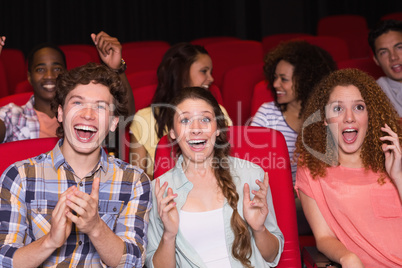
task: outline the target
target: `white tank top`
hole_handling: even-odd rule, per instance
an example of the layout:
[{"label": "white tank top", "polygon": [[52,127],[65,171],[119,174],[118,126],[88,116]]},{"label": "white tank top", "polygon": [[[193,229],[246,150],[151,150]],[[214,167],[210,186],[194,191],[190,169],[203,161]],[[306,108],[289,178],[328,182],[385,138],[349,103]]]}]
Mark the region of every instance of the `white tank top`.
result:
[{"label": "white tank top", "polygon": [[180,213],[180,223],[179,227],[186,240],[189,242],[200,256],[208,268],[216,268],[231,267],[226,246],[224,226],[223,215],[223,208],[204,212],[189,212],[181,210]]}]

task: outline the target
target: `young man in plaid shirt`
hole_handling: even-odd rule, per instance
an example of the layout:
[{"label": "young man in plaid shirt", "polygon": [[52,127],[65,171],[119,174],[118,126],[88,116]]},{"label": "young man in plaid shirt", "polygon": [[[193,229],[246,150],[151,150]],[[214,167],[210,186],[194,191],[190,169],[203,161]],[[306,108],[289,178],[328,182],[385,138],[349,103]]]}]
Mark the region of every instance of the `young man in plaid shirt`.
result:
[{"label": "young man in plaid shirt", "polygon": [[52,151],[33,158],[15,163],[4,172],[0,180],[0,267],[104,267],[108,266],[131,267],[142,267],[145,259],[145,251],[147,244],[148,213],[151,208],[151,191],[149,179],[142,170],[106,154],[101,145],[108,132],[116,129],[120,116],[127,115],[127,105],[126,90],[116,72],[104,66],[91,63],[59,75],[56,84],[57,91],[52,107],[56,112],[57,119],[61,124],[57,134],[62,137]]}]

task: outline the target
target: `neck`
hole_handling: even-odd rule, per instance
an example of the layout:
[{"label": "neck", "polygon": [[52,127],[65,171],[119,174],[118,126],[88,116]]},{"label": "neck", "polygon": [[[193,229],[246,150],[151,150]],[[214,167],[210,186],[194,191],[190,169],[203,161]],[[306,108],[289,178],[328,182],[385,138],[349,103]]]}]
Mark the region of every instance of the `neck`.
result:
[{"label": "neck", "polygon": [[289,103],[288,102],[286,112],[290,113],[291,114],[296,115],[298,118],[301,110],[301,101],[294,101]]},{"label": "neck", "polygon": [[190,159],[183,157],[183,161],[182,166],[183,170],[188,177],[210,177],[207,175],[214,174],[211,161],[209,158],[204,161],[200,162],[196,162]]},{"label": "neck", "polygon": [[85,154],[77,152],[72,148],[68,144],[65,139],[63,146],[62,144],[61,150],[65,159],[72,168],[77,176],[81,178],[85,177],[88,173],[92,171],[98,163],[100,158],[100,148],[97,149],[89,154]]},{"label": "neck", "polygon": [[341,166],[349,168],[361,168],[363,167],[363,163],[361,157],[360,158],[360,153],[361,152],[350,155],[342,154],[339,155],[339,162]]},{"label": "neck", "polygon": [[35,97],[34,109],[38,111],[42,112],[46,114],[51,118],[53,118],[55,115],[51,108],[50,102],[41,100],[42,99],[38,98]]}]

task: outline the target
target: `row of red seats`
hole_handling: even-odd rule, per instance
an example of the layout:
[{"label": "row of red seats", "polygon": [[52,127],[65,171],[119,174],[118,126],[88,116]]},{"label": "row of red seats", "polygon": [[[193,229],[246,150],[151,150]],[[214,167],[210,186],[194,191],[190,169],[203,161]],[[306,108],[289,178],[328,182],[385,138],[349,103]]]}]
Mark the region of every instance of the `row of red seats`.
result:
[{"label": "row of red seats", "polygon": [[[239,38],[225,36],[201,38],[190,41],[195,44],[204,45],[210,53],[214,63],[215,84],[221,88],[225,71],[229,68],[260,62],[266,53],[283,41],[294,39],[302,39],[326,49],[337,62],[350,59],[370,57],[370,53],[367,41],[368,28],[365,17],[357,15],[336,15],[322,18],[317,25],[317,35],[302,33],[294,33],[276,34],[263,37],[261,42],[240,40]],[[136,41],[123,43],[123,56],[128,64],[127,74],[145,71],[156,70],[163,55],[170,46],[166,41]],[[9,49],[5,48],[0,59],[0,97],[16,93],[20,93],[31,89],[26,79],[26,65],[22,51],[15,49]],[[90,61],[99,62],[97,51],[92,45],[80,44],[73,45],[60,45],[61,49],[65,52],[68,63],[68,70]],[[402,12],[385,15],[383,19],[402,19]]]}]

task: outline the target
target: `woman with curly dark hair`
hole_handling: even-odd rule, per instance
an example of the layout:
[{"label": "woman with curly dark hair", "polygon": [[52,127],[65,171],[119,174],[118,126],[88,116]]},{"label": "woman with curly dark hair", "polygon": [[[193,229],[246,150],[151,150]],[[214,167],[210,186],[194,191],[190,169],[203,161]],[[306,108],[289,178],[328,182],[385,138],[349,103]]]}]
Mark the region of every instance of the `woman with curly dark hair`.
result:
[{"label": "woman with curly dark hair", "polygon": [[401,129],[398,116],[387,97],[372,77],[361,71],[354,69],[344,69],[332,73],[317,86],[306,106],[303,115],[303,128],[297,140],[295,154],[299,157],[296,181],[296,188],[300,197],[305,214],[314,234],[318,249],[330,258],[345,267],[402,267],[402,201]]},{"label": "woman with curly dark hair", "polygon": [[147,267],[240,267],[272,267],[277,265],[283,249],[283,236],[276,222],[272,198],[268,182],[268,175],[259,167],[250,162],[229,156],[230,148],[227,135],[227,122],[217,102],[211,93],[199,87],[184,88],[171,104],[175,109],[170,109],[167,123],[170,139],[178,144],[180,156],[174,168],[154,180],[153,207],[151,212],[148,233],[149,243],[147,249]]},{"label": "woman with curly dark hair", "polygon": [[[281,131],[286,140],[291,161],[293,158],[294,145],[301,125],[300,113],[301,114],[313,88],[320,80],[331,72],[337,69],[336,64],[329,53],[321,48],[303,41],[290,41],[281,44],[265,56],[264,72],[269,84],[268,90],[272,91],[275,101],[264,103],[259,109],[253,119],[251,125],[272,128]],[[295,178],[297,163],[291,164],[293,181],[294,183]]]}]

